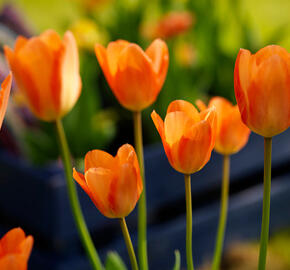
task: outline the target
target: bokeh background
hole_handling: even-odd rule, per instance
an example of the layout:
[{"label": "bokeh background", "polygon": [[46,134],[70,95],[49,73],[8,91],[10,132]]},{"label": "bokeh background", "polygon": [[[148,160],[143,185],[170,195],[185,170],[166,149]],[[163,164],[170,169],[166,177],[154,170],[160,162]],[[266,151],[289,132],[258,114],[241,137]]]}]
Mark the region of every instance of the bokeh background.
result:
[{"label": "bokeh background", "polygon": [[[170,53],[170,64],[166,82],[156,103],[143,113],[145,145],[159,140],[148,114],[154,109],[163,116],[168,105],[173,99],[184,99],[194,102],[198,97],[206,100],[209,95],[219,95],[224,96],[234,102],[233,79],[233,67],[239,48],[245,48],[255,52],[262,47],[269,44],[278,44],[290,50],[289,21],[290,4],[289,0],[208,0],[200,1],[178,0],[158,0],[154,1],[140,0],[22,0],[1,1],[1,14],[0,43],[12,46],[17,35],[31,36],[36,35],[47,29],[51,28],[62,34],[69,29],[73,32],[78,42],[81,62],[81,73],[83,84],[82,95],[77,105],[65,119],[65,125],[74,158],[81,158],[91,148],[104,148],[115,151],[120,144],[132,140],[131,115],[120,106],[109,89],[94,54],[94,43],[100,43],[105,46],[110,40],[123,39],[138,43],[145,49],[155,37],[161,37],[167,41]],[[51,125],[37,122],[25,108],[20,97],[15,90],[7,118],[9,139],[1,137],[2,144],[11,150],[17,152],[34,163],[43,164],[59,157]],[[6,62],[1,54],[1,73],[7,73]]]},{"label": "bokeh background", "polygon": [[[120,145],[128,142],[133,144],[132,118],[130,113],[119,105],[108,86],[94,54],[94,44],[99,43],[105,46],[112,40],[123,39],[137,43],[144,49],[157,37],[163,38],[169,47],[170,63],[166,82],[156,102],[143,113],[144,131],[144,142],[148,149],[147,157],[167,162],[162,151],[156,150],[152,145],[159,147],[160,138],[150,118],[150,113],[154,109],[163,117],[169,103],[175,99],[184,99],[193,102],[198,98],[207,101],[210,96],[217,95],[223,96],[234,102],[233,72],[235,60],[240,48],[245,48],[255,52],[268,44],[278,44],[290,51],[290,0],[283,0],[118,0],[0,0],[0,77],[3,78],[9,72],[3,53],[3,44],[13,47],[17,35],[29,37],[36,35],[47,29],[53,29],[62,35],[68,29],[74,33],[79,47],[81,75],[83,84],[81,97],[75,107],[64,119],[64,124],[75,165],[81,170],[85,153],[92,149],[103,149],[114,154]],[[58,149],[53,125],[39,121],[28,111],[22,97],[17,91],[17,85],[14,85],[7,114],[0,135],[0,156],[4,157],[0,163],[2,169],[6,166],[4,161],[7,157],[16,168],[23,165],[30,172],[24,177],[32,179],[29,173],[36,171],[41,170],[41,178],[51,177],[50,168],[60,166]],[[12,224],[23,226],[31,233],[35,232],[40,244],[35,244],[43,248],[49,241],[47,236],[28,224],[29,217],[8,216],[0,202],[0,223],[8,227]],[[183,197],[173,197],[175,203],[166,202],[173,211],[152,210],[154,214],[150,224],[171,220],[175,216],[183,214]],[[219,198],[218,189],[209,191],[201,187],[203,197],[197,194],[196,209]],[[261,169],[262,160],[246,163],[244,171],[251,170],[251,185],[258,182],[255,177],[262,174],[254,174]],[[289,160],[285,163],[277,153],[277,173],[278,177],[286,172]],[[21,171],[16,175],[0,174],[0,180],[9,179],[16,185],[22,176]],[[111,234],[111,241],[117,234],[112,232],[115,227],[109,222],[108,229],[95,230],[96,235],[94,239],[98,238],[96,231]],[[289,232],[278,238],[284,240],[282,249],[289,249]],[[26,187],[36,191],[47,183],[39,181],[37,185]],[[277,152],[283,152],[285,157],[290,152],[280,143]],[[10,197],[21,193],[25,188],[17,188],[17,193],[7,193]],[[248,187],[244,184],[234,189],[235,193]],[[98,248],[107,243],[108,239],[100,243],[96,240]],[[237,159],[235,164],[239,166],[245,159]],[[237,179],[242,178],[242,172],[237,170]],[[212,171],[220,169],[218,160],[217,167],[211,167]],[[276,269],[290,269],[289,262],[284,267]],[[158,171],[151,160],[152,168],[146,168]],[[154,194],[153,201],[159,196],[156,190]],[[169,171],[166,176],[173,175],[173,171]],[[49,211],[45,217],[54,215]],[[284,136],[284,143],[290,141]],[[283,257],[290,258],[289,252]],[[256,149],[252,154],[255,159]],[[137,221],[132,217],[132,224]],[[213,212],[218,213],[217,206]],[[23,225],[18,223],[24,219]],[[9,191],[8,183],[4,181]],[[252,193],[246,198],[252,198]]]}]

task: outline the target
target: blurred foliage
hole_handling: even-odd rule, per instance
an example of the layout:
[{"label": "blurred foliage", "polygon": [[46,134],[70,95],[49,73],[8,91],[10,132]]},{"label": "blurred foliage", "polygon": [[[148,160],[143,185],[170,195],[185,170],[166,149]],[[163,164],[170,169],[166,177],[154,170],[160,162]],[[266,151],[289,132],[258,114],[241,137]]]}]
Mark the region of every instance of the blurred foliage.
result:
[{"label": "blurred foliage", "polygon": [[107,257],[105,265],[105,269],[108,270],[127,270],[127,268],[126,266],[119,255],[115,252],[109,252],[107,255]]},{"label": "blurred foliage", "polygon": [[[77,105],[69,115],[65,117],[64,122],[72,152],[75,157],[81,157],[89,150],[93,148],[108,148],[114,152],[120,144],[127,142],[133,143],[132,138],[132,130],[131,115],[120,106],[111,92],[100,69],[94,53],[93,46],[96,42],[106,45],[110,40],[123,39],[138,43],[145,49],[153,40],[144,34],[144,26],[153,27],[167,14],[173,11],[178,12],[186,11],[192,15],[194,23],[189,29],[166,39],[170,54],[170,63],[166,81],[156,103],[146,110],[143,115],[145,144],[160,140],[150,118],[150,113],[154,109],[163,116],[169,103],[175,99],[184,99],[193,102],[198,98],[206,99],[210,95],[220,95],[234,101],[233,80],[233,72],[235,59],[240,47],[247,48],[253,52],[271,43],[282,45],[289,51],[290,47],[290,21],[289,17],[290,7],[289,0],[183,0],[158,0],[152,1],[138,0],[15,0],[8,0],[20,10],[25,20],[36,35],[48,28],[52,28],[63,34],[67,29],[71,29],[75,35],[79,45],[81,62],[81,73],[83,84],[83,89],[81,97]],[[25,134],[28,144],[27,151],[34,161],[44,162],[48,159],[54,159],[58,154],[52,125],[42,123],[37,131],[29,128]]]},{"label": "blurred foliage", "polygon": [[[259,254],[259,243],[237,243],[230,245],[226,250],[222,262],[221,266],[221,270],[255,270],[257,269]],[[288,228],[288,230],[284,230],[277,233],[271,237],[269,242],[267,256],[267,269],[276,270],[290,270],[290,251],[289,247],[290,239],[290,232]],[[212,268],[209,262],[207,262],[198,270],[208,270]]]}]

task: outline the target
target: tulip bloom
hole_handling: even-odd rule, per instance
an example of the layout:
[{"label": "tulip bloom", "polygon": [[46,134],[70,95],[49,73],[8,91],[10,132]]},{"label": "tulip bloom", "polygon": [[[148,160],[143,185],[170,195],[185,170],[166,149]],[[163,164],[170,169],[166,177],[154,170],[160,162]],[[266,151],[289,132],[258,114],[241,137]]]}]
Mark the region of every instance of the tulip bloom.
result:
[{"label": "tulip bloom", "polygon": [[21,228],[15,228],[6,233],[0,240],[0,270],[27,270],[27,263],[32,249],[33,243],[33,236],[25,236],[25,234]]},{"label": "tulip bloom", "polygon": [[193,23],[195,18],[194,18],[192,13],[185,11],[183,12],[172,12],[167,14],[159,21],[155,30],[155,35],[156,37],[165,38],[170,38],[178,35],[188,30],[189,30]]},{"label": "tulip bloom", "polygon": [[4,119],[4,117],[8,104],[8,101],[11,88],[12,78],[11,72],[5,79],[1,85],[0,94],[0,130]]},{"label": "tulip bloom", "polygon": [[78,52],[75,39],[70,31],[66,32],[62,41],[58,34],[52,30],[47,30],[39,36],[28,39],[21,36],[17,38],[14,51],[5,45],[5,54],[19,89],[25,98],[32,112],[39,118],[45,121],[54,121],[61,118],[72,109],[79,97],[81,90],[81,81],[79,73],[79,63]]},{"label": "tulip bloom", "polygon": [[241,49],[237,57],[234,74],[235,94],[243,122],[253,131],[265,137],[272,137],[282,132],[288,128],[290,123],[290,55],[283,47],[272,45],[259,50],[256,54],[252,55],[248,50]]},{"label": "tulip bloom", "polygon": [[[217,113],[217,123],[216,140],[214,148],[216,152],[225,155],[230,155],[235,153],[241,150],[245,146],[247,142],[249,137],[250,131],[247,126],[245,126],[241,119],[239,109],[237,105],[233,106],[229,101],[221,97],[215,97],[210,100],[208,107],[215,106]],[[207,109],[206,105],[202,101],[198,100],[197,105],[201,111],[202,110]]]},{"label": "tulip bloom", "polygon": [[186,174],[191,174],[201,169],[209,160],[215,143],[216,123],[216,113],[215,108],[212,107],[199,113],[195,107],[189,102],[181,100],[176,100],[169,105],[164,123],[159,115],[154,111],[152,112],[151,116],[156,127],[161,137],[165,152],[172,167],[179,172]]},{"label": "tulip bloom", "polygon": [[119,40],[114,42],[110,42],[107,49],[99,44],[95,46],[96,55],[109,85],[120,104],[129,110],[134,111],[140,111],[152,104],[156,99],[163,85],[167,73],[169,57],[168,49],[166,43],[159,39],[155,39],[145,52],[137,45],[123,40]]},{"label": "tulip bloom", "polygon": [[134,208],[142,192],[143,188],[138,161],[134,148],[130,144],[126,144],[120,147],[115,157],[101,150],[94,150],[87,153],[85,157],[85,175],[82,174],[73,169],[73,176],[82,188],[89,196],[95,205],[103,215],[109,218],[122,218],[127,216]]}]

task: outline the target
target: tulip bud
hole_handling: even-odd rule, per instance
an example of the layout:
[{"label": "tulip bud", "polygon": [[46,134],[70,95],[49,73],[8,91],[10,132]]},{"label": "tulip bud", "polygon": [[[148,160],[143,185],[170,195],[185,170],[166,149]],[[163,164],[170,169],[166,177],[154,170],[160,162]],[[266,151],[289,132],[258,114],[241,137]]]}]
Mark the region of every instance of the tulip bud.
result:
[{"label": "tulip bud", "polygon": [[250,51],[241,49],[237,57],[234,74],[235,92],[236,98],[243,122],[254,132],[265,137],[272,137],[284,131],[289,127],[290,121],[290,55],[283,47],[272,45],[259,50],[256,54],[252,55]]},{"label": "tulip bud", "polygon": [[52,30],[47,30],[39,36],[27,39],[21,36],[17,38],[14,51],[6,46],[4,47],[6,58],[9,64],[19,89],[23,93],[32,112],[40,119],[46,121],[53,121],[62,117],[70,111],[78,99],[81,91],[81,81],[79,73],[79,63],[78,52],[75,39],[70,31],[66,32],[62,41],[57,33]]},{"label": "tulip bud", "polygon": [[134,149],[130,144],[126,144],[119,148],[117,155],[114,157],[104,151],[98,150],[94,150],[87,153],[85,157],[85,171],[84,175],[78,172],[74,168],[73,173],[74,178],[88,195],[101,213],[108,218],[122,218],[127,216],[134,209],[137,202],[143,189],[142,179],[136,154]]},{"label": "tulip bud", "polygon": [[151,115],[151,116],[156,127],[161,137],[165,152],[172,167],[179,172],[186,174],[191,174],[202,169],[209,160],[215,143],[216,123],[216,111],[213,107],[199,113],[195,107],[189,102],[181,100],[177,100],[170,103],[164,122],[154,110]]}]

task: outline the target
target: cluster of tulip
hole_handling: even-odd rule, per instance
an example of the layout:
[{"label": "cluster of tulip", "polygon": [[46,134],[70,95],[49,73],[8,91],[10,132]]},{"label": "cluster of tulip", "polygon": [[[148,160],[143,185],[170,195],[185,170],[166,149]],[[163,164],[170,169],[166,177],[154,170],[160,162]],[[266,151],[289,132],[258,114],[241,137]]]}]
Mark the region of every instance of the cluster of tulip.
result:
[{"label": "cluster of tulip", "polygon": [[[18,37],[14,50],[4,47],[5,54],[18,87],[31,110],[39,119],[55,123],[67,181],[69,197],[76,224],[83,244],[94,269],[104,269],[89,234],[80,208],[73,177],[89,196],[95,205],[104,216],[119,219],[133,269],[148,270],[146,235],[146,201],[142,135],[141,112],[155,101],[165,81],[169,60],[167,45],[161,39],[156,39],[145,52],[137,45],[121,40],[109,44],[107,48],[97,44],[95,50],[97,58],[111,89],[121,105],[133,113],[136,154],[133,146],[126,144],[120,147],[115,157],[101,150],[92,150],[85,155],[85,173],[81,174],[72,168],[69,150],[61,121],[62,117],[72,109],[81,93],[81,80],[79,74],[78,50],[73,35],[69,32],[65,33],[63,41],[55,31],[48,30],[39,36],[29,39]],[[164,122],[154,110],[151,115],[153,121],[160,135],[165,152],[172,167],[185,176],[186,217],[186,253],[188,270],[194,269],[192,254],[192,215],[190,175],[202,169],[209,160],[213,149],[224,156],[220,220],[218,230],[212,269],[219,270],[226,224],[229,182],[229,157],[240,150],[247,142],[251,130],[265,137],[265,187],[259,268],[265,270],[269,224],[271,165],[271,138],[287,129],[290,123],[290,55],[286,50],[278,46],[267,46],[253,56],[249,51],[241,49],[237,57],[234,74],[235,82],[235,92],[238,105],[234,106],[222,97],[213,97],[207,106],[200,100],[196,102],[197,108],[187,101],[176,100],[169,104]],[[13,229],[0,240],[0,269],[5,270],[27,270],[27,261],[31,251],[33,240],[31,236],[26,237],[21,229]],[[132,245],[125,218],[135,207],[139,199],[138,228],[138,263]],[[11,73],[2,84],[0,94],[0,126],[3,120],[8,101],[12,78]]]}]

